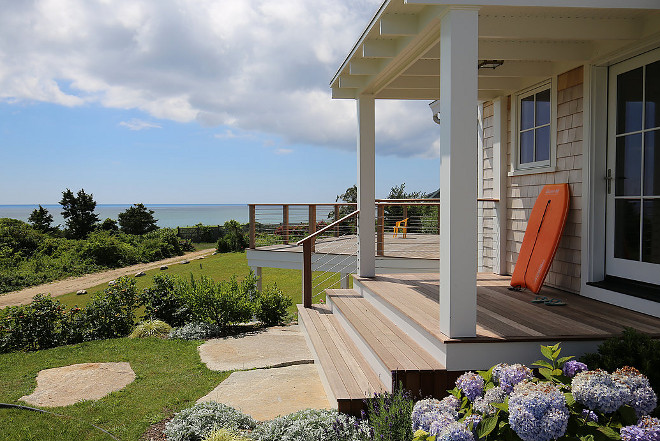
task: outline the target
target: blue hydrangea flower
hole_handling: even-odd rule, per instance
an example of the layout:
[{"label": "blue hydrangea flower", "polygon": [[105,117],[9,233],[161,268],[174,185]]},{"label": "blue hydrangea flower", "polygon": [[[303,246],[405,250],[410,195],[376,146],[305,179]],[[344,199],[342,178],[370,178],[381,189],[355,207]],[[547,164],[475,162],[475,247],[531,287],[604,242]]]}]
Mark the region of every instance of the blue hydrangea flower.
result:
[{"label": "blue hydrangea flower", "polygon": [[472,425],[472,433],[475,437],[476,439],[476,433],[478,424],[482,421],[482,416],[478,414],[471,414],[471,415],[465,418],[464,421],[465,428],[470,431],[470,425]]},{"label": "blue hydrangea flower", "polygon": [[469,371],[459,377],[456,382],[456,386],[463,392],[470,401],[473,401],[483,393],[484,381],[482,377],[477,374],[473,372]]},{"label": "blue hydrangea flower", "polygon": [[581,403],[591,410],[596,410],[605,413],[609,413],[613,412],[626,403],[630,401],[631,396],[629,387],[619,381],[615,381],[610,374],[605,371],[599,369],[592,371],[586,371],[578,373],[572,378],[571,387],[572,394],[576,401]]},{"label": "blue hydrangea flower", "polygon": [[502,388],[497,386],[486,391],[483,397],[478,398],[474,401],[473,405],[473,409],[483,415],[490,415],[496,412],[496,408],[492,406],[491,407],[491,403],[504,403],[506,396],[506,394]]},{"label": "blue hydrangea flower", "polygon": [[563,365],[563,374],[569,378],[573,378],[576,374],[580,372],[587,371],[588,369],[587,365],[581,362],[574,360],[570,360]]},{"label": "blue hydrangea flower", "polygon": [[613,379],[627,386],[630,391],[629,400],[625,403],[631,406],[636,412],[637,416],[642,416],[651,413],[655,408],[657,404],[657,397],[650,385],[648,378],[642,374],[637,369],[626,366],[615,371],[612,375]]},{"label": "blue hydrangea flower", "polygon": [[456,421],[442,421],[438,420],[433,422],[430,429],[429,434],[436,437],[436,441],[474,441],[473,433],[466,429],[464,425]]},{"label": "blue hydrangea flower", "polygon": [[645,416],[640,419],[637,425],[623,427],[620,431],[621,439],[624,441],[660,441],[660,419]]},{"label": "blue hydrangea flower", "polygon": [[440,401],[440,402],[444,409],[451,412],[452,410],[454,411],[458,411],[460,407],[460,403],[461,404],[459,399],[452,395],[448,395]]},{"label": "blue hydrangea flower", "polygon": [[548,441],[559,438],[565,434],[569,417],[569,413],[563,393],[550,383],[542,383],[536,384],[529,381],[523,381],[515,386],[509,400],[509,425],[523,441]]},{"label": "blue hydrangea flower", "polygon": [[493,368],[492,374],[494,378],[504,391],[509,395],[513,390],[514,386],[524,380],[531,380],[533,377],[533,373],[531,369],[521,364],[517,364],[509,365],[505,363],[500,363]]},{"label": "blue hydrangea flower", "polygon": [[435,399],[423,399],[414,404],[412,415],[412,426],[413,432],[420,429],[429,432],[431,423],[437,419],[446,417],[447,415],[452,421],[457,419],[458,413],[451,400],[443,401]]}]

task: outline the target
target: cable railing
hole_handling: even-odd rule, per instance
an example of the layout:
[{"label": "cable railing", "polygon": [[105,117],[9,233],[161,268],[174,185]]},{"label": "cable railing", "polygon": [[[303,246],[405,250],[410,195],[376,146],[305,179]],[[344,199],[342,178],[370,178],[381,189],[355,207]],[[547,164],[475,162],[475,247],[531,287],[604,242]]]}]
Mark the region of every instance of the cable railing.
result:
[{"label": "cable railing", "polygon": [[[337,275],[354,273],[356,269],[357,236],[352,232],[360,211],[356,210],[302,239],[295,244],[303,247],[302,283],[303,287],[303,305],[306,309],[311,307],[314,297],[319,295],[331,286],[335,284]],[[312,253],[316,254],[316,260],[323,263],[317,268],[316,277],[312,271]],[[326,242],[325,246],[321,247],[323,234],[331,234],[333,239]],[[346,231],[336,236],[336,231]],[[316,287],[316,295],[314,292]]]}]

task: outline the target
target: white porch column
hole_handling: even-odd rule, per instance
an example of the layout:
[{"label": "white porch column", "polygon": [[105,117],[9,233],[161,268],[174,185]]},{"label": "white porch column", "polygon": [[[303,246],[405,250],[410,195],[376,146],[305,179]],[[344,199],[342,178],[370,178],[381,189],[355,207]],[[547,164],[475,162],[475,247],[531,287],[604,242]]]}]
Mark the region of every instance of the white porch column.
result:
[{"label": "white porch column", "polygon": [[375,143],[375,101],[372,95],[362,95],[357,100],[358,132],[357,148],[358,154],[358,194],[357,207],[360,211],[358,225],[358,274],[362,277],[375,277]]},{"label": "white porch column", "polygon": [[478,32],[478,10],[471,8],[451,8],[443,17],[441,22],[440,59],[440,143],[441,155],[440,178],[440,225],[440,331],[450,337],[468,337],[476,335],[477,210],[477,167],[476,124],[478,103],[477,94]]},{"label": "white porch column", "polygon": [[507,274],[506,256],[507,236],[507,173],[508,169],[507,152],[507,97],[501,97],[494,100],[493,105],[494,109],[493,120],[493,175],[494,188],[493,197],[500,200],[495,203],[494,234],[494,245],[496,254],[494,262],[493,272],[497,274],[503,275]]}]

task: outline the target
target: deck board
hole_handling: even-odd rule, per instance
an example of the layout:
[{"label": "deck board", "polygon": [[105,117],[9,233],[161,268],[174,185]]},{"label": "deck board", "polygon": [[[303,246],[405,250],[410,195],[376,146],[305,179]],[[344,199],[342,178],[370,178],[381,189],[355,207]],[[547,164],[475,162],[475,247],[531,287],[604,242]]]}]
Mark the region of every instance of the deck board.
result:
[{"label": "deck board", "polygon": [[356,279],[368,289],[392,305],[445,343],[465,342],[521,341],[576,340],[600,340],[620,334],[624,327],[631,327],[655,337],[660,337],[660,319],[554,288],[544,287],[538,295],[563,299],[568,306],[552,306],[530,303],[537,296],[529,292],[508,291],[510,277],[479,273],[477,277],[477,336],[472,338],[450,339],[439,331],[438,295],[439,291],[439,274],[411,274],[379,275],[373,278]]}]

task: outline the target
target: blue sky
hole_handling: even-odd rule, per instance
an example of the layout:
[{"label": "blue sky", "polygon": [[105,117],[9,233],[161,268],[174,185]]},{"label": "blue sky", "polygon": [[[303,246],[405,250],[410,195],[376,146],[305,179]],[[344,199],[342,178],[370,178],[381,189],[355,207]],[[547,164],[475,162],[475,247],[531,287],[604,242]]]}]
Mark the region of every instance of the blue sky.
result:
[{"label": "blue sky", "polygon": [[[145,0],[36,0],[28,2],[0,1],[0,156],[0,204],[56,204],[65,188],[93,193],[98,203],[187,203],[328,202],[356,181],[355,103],[330,99],[329,80],[376,9],[378,0],[330,1],[281,0],[205,1],[194,2]],[[390,187],[405,181],[407,190],[433,191],[438,185],[437,127],[425,102],[379,102],[377,106],[377,196],[386,197]]]}]

